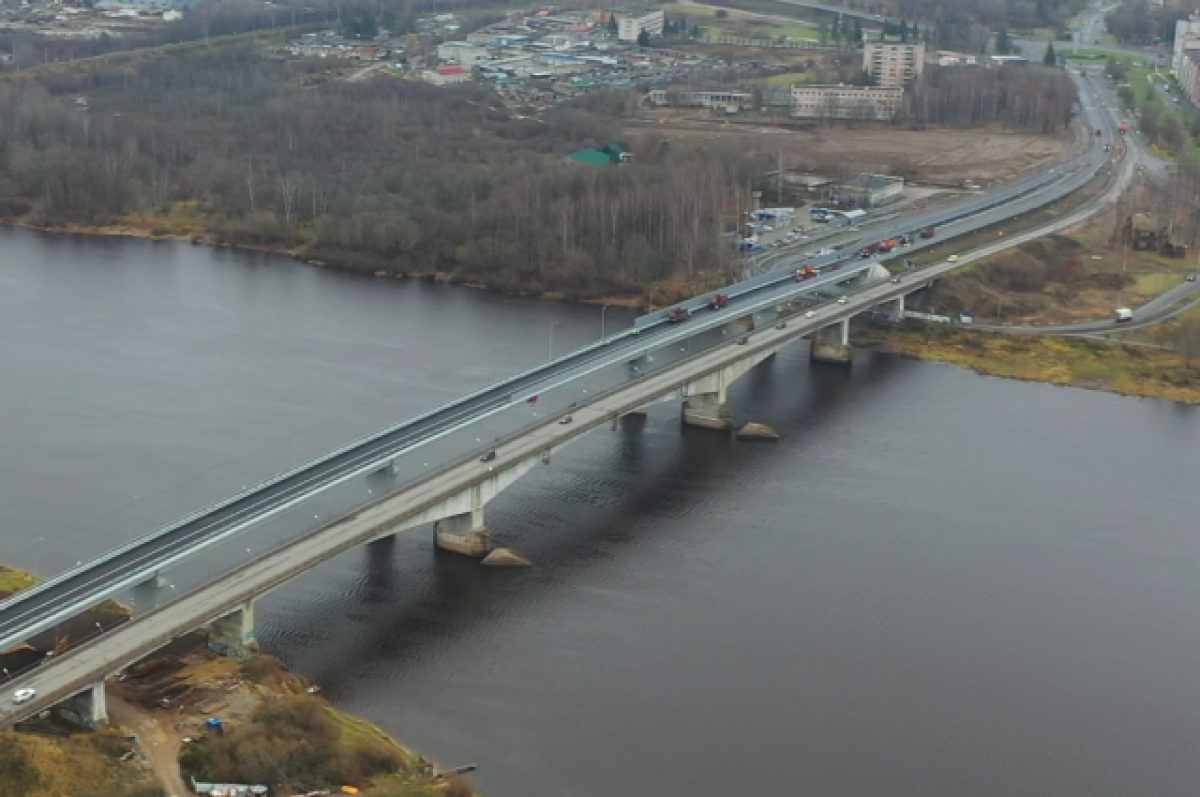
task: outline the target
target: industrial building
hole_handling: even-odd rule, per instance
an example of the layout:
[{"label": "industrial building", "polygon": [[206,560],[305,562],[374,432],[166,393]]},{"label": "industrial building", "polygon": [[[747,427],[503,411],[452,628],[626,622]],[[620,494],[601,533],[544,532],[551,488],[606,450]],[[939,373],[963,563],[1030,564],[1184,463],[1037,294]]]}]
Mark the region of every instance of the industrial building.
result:
[{"label": "industrial building", "polygon": [[862,173],[849,178],[838,183],[834,190],[838,203],[844,206],[867,208],[878,206],[901,196],[904,186],[904,178],[876,174]]},{"label": "industrial building", "polygon": [[904,90],[900,87],[870,87],[835,85],[796,84],[791,88],[792,116],[798,118],[821,119],[850,119],[886,121],[895,118],[902,106]]},{"label": "industrial building", "polygon": [[863,70],[870,75],[877,87],[901,87],[920,76],[924,70],[926,47],[924,43],[907,43],[882,41],[865,41],[863,49]]}]

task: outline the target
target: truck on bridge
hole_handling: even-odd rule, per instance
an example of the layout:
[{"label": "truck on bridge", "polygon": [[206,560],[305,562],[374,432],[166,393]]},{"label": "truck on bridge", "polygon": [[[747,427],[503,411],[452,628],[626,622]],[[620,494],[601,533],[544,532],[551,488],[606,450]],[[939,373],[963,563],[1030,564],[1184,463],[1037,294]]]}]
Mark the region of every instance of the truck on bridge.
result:
[{"label": "truck on bridge", "polygon": [[819,270],[814,266],[809,264],[805,264],[798,268],[795,274],[795,280],[798,282],[803,281],[816,276],[819,274]]}]

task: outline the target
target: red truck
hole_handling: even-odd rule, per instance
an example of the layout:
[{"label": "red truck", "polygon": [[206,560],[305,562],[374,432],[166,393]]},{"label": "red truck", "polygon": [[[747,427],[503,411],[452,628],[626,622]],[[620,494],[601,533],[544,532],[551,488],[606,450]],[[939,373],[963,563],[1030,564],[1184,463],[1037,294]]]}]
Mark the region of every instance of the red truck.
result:
[{"label": "red truck", "polygon": [[1122,121],[1119,125],[1118,130],[1121,135],[1125,135],[1129,129],[1129,123],[1126,121]]},{"label": "red truck", "polygon": [[689,309],[682,307],[674,307],[669,313],[667,319],[668,322],[674,324],[686,320],[690,315]]},{"label": "red truck", "polygon": [[933,225],[924,227],[920,230],[919,235],[922,239],[929,239],[935,237],[936,229]]},{"label": "red truck", "polygon": [[795,273],[795,280],[798,282],[806,280],[816,276],[820,273],[817,268],[811,265],[806,264],[801,266]]},{"label": "red truck", "polygon": [[718,293],[709,298],[708,307],[713,310],[719,310],[725,307],[729,300],[728,294]]},{"label": "red truck", "polygon": [[888,238],[883,240],[877,245],[876,252],[881,253],[889,253],[900,242],[895,238]]}]

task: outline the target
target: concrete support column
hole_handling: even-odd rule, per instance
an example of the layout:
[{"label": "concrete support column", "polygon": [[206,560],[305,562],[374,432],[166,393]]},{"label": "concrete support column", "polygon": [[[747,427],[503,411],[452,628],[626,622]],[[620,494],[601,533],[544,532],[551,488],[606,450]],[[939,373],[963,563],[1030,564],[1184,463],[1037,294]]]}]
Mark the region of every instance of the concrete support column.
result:
[{"label": "concrete support column", "polygon": [[84,691],[58,704],[52,711],[57,717],[74,726],[90,729],[104,728],[108,723],[105,683],[101,680],[92,684]]},{"label": "concrete support column", "polygon": [[686,425],[718,430],[729,430],[732,426],[732,411],[726,401],[725,390],[714,393],[704,393],[690,397],[683,402],[682,411],[682,422]]},{"label": "concrete support column", "polygon": [[[441,549],[473,557],[484,557],[492,550],[490,534],[484,522],[483,507],[480,502],[470,512],[446,517],[435,522],[434,527],[435,545]],[[472,491],[477,493],[477,487]]]},{"label": "concrete support column", "polygon": [[810,353],[810,361],[816,363],[824,363],[846,365],[851,363],[852,348],[849,344],[849,319],[844,319],[829,326],[819,329],[814,333]]},{"label": "concrete support column", "polygon": [[255,629],[255,600],[250,600],[240,605],[236,610],[210,623],[211,636],[210,646],[235,658],[245,658],[251,656],[258,648]]},{"label": "concrete support column", "polygon": [[896,323],[903,320],[905,308],[905,296],[901,295],[890,301],[884,304],[889,308],[891,316]]},{"label": "concrete support column", "polygon": [[108,719],[106,697],[106,683],[102,680],[92,684],[90,701],[91,705],[90,717],[91,727],[96,728],[103,727],[108,724]]}]

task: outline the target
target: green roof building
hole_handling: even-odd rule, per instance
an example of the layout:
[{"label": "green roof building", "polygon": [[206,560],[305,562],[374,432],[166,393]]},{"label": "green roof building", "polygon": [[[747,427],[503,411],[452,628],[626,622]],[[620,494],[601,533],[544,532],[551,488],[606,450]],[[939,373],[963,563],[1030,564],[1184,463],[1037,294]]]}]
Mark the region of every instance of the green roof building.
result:
[{"label": "green roof building", "polygon": [[601,148],[586,148],[571,153],[566,156],[567,162],[572,165],[599,166],[616,165],[628,162],[633,155],[617,143],[610,143]]}]

